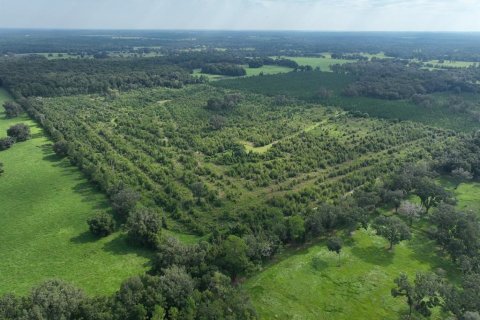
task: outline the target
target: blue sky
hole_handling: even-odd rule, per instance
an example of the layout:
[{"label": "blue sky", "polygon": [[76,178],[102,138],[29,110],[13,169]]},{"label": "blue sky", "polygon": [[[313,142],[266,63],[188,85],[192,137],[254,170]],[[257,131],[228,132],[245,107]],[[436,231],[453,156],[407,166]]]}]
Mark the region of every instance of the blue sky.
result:
[{"label": "blue sky", "polygon": [[291,30],[414,31],[480,31],[480,0],[0,0],[0,27],[47,28],[63,28],[182,29]]}]

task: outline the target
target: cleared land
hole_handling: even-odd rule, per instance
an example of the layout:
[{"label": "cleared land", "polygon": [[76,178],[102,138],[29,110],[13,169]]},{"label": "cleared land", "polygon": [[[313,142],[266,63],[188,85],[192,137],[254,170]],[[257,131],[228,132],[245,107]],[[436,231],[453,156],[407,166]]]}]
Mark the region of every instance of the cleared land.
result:
[{"label": "cleared land", "polygon": [[300,65],[308,65],[314,68],[320,68],[321,71],[327,72],[331,72],[331,66],[337,64],[341,64],[353,62],[356,62],[356,60],[336,59],[332,58],[330,54],[324,54],[324,57],[282,57],[284,58],[292,60],[296,62]]},{"label": "cleared land", "polygon": [[[50,142],[36,124],[25,116],[7,120],[1,106],[0,119],[0,137],[4,137],[9,126],[20,122],[28,124],[32,130],[33,138],[29,141],[16,144],[10,150],[0,152],[0,161],[4,163],[5,174],[0,177],[0,281],[0,295],[7,292],[26,293],[31,287],[48,278],[60,278],[71,282],[84,289],[90,294],[109,294],[117,290],[121,281],[130,276],[144,272],[149,255],[145,252],[132,248],[125,244],[123,233],[116,233],[100,240],[93,238],[88,231],[86,220],[98,210],[104,210],[108,208],[105,197],[93,189],[76,167],[72,167],[67,160],[61,160],[52,153]],[[5,90],[0,90],[0,105],[9,98]]]},{"label": "cleared land", "polygon": [[[293,71],[293,69],[288,67],[279,66],[273,65],[265,65],[259,68],[251,68],[247,66],[243,66],[247,73],[247,77],[253,76],[257,76],[261,74],[263,75],[267,75],[283,73],[287,73]],[[233,79],[238,77],[227,76],[221,75],[216,75],[204,73],[201,72],[201,69],[195,69],[193,73],[195,75],[202,75],[207,77],[211,80]]]},{"label": "cleared land", "polygon": [[[339,267],[337,254],[328,251],[323,241],[311,247],[288,252],[287,257],[276,264],[270,266],[246,282],[245,287],[250,293],[261,319],[397,319],[399,314],[408,312],[407,303],[401,298],[394,299],[389,292],[394,286],[393,279],[404,271],[413,278],[417,271],[433,271],[438,268],[446,270],[455,282],[456,275],[452,263],[438,256],[433,242],[427,239],[421,233],[416,233],[413,239],[399,244],[391,251],[387,250],[388,245],[384,239],[375,235],[373,231],[358,230],[350,240],[346,240],[346,245],[341,254]],[[431,319],[443,319],[440,310],[436,310]],[[311,263],[315,256],[318,260],[317,264]]]}]

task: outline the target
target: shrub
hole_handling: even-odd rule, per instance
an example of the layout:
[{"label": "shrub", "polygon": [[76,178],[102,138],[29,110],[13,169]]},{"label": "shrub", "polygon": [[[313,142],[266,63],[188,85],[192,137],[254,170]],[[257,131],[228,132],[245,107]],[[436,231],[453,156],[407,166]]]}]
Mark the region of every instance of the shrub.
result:
[{"label": "shrub", "polygon": [[60,140],[53,145],[53,149],[56,154],[63,157],[67,155],[68,153],[68,143],[64,140]]},{"label": "shrub", "polygon": [[12,138],[16,140],[15,141],[19,142],[28,140],[30,137],[30,128],[26,125],[21,123],[11,126],[7,131],[7,135]]},{"label": "shrub", "polygon": [[147,208],[137,208],[131,212],[127,221],[126,227],[128,232],[128,237],[131,242],[135,244],[147,247],[154,248],[158,245],[162,222],[161,221],[161,216],[155,211],[151,209]]},{"label": "shrub", "polygon": [[115,224],[113,219],[110,214],[105,213],[101,213],[87,220],[91,233],[97,236],[102,237],[108,236],[110,234],[114,232],[115,228]]},{"label": "shrub", "polygon": [[6,150],[8,149],[14,144],[15,140],[11,137],[6,137],[4,138],[0,138],[0,151]]},{"label": "shrub", "polygon": [[116,213],[120,215],[120,217],[124,218],[128,217],[129,212],[135,207],[137,203],[140,199],[140,194],[132,189],[127,188],[120,191],[112,197],[112,206]]},{"label": "shrub", "polygon": [[6,116],[6,118],[14,118],[18,116],[22,113],[23,110],[22,110],[21,106],[14,102],[5,102],[3,106],[5,110]]}]

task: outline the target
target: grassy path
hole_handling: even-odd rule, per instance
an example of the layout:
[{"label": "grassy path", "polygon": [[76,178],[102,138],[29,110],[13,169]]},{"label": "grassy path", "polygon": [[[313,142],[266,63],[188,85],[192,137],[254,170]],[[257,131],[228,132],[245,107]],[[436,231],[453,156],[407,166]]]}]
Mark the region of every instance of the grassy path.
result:
[{"label": "grassy path", "polygon": [[[141,273],[145,270],[149,254],[126,246],[123,234],[117,233],[100,240],[93,238],[88,231],[86,220],[97,211],[108,209],[108,204],[104,196],[93,189],[76,167],[72,167],[66,159],[59,159],[51,152],[51,143],[38,126],[26,116],[13,119],[6,119],[1,107],[0,118],[0,137],[5,136],[7,128],[13,124],[21,122],[30,126],[33,138],[29,141],[16,144],[10,150],[0,152],[0,161],[4,163],[5,174],[0,179],[0,293],[13,292],[20,294],[26,293],[30,287],[48,278],[61,278],[83,288],[90,294],[108,294],[117,290],[121,281],[130,276]],[[6,92],[0,89],[0,106],[6,100],[10,98]]]}]

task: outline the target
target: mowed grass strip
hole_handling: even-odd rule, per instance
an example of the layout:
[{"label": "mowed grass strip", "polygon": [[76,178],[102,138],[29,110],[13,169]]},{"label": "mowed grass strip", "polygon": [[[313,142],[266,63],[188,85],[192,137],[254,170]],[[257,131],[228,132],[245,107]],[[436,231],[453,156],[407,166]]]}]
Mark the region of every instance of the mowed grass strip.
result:
[{"label": "mowed grass strip", "polygon": [[[405,298],[393,298],[389,292],[394,286],[393,280],[402,272],[406,272],[413,280],[417,271],[433,271],[439,268],[446,270],[454,282],[458,279],[453,264],[437,255],[434,243],[418,233],[410,240],[395,246],[393,251],[389,251],[387,242],[382,238],[375,235],[373,230],[366,231],[362,229],[355,232],[352,239],[347,239],[339,260],[337,254],[328,251],[324,241],[308,248],[286,254],[286,258],[270,266],[247,281],[244,286],[250,294],[261,319],[322,319],[326,320],[357,319],[398,319],[400,314],[409,313]],[[438,307],[430,319],[445,319]],[[317,262],[313,263],[315,257]]]},{"label": "mowed grass strip", "polygon": [[[4,137],[9,126],[18,123],[24,123],[30,126],[33,139],[16,144],[11,149],[0,152],[0,160],[4,165],[5,172],[0,179],[0,295],[9,292],[25,295],[31,287],[48,278],[59,278],[69,281],[85,290],[90,294],[109,294],[118,289],[121,282],[130,276],[142,273],[147,268],[148,253],[127,246],[123,233],[116,233],[108,237],[98,240],[90,236],[86,220],[100,210],[108,210],[108,204],[105,197],[93,189],[80,172],[65,159],[59,159],[52,153],[51,143],[36,124],[25,116],[13,119],[5,119],[4,108],[0,107],[0,138]],[[5,91],[0,89],[0,106],[10,97]]]}]

